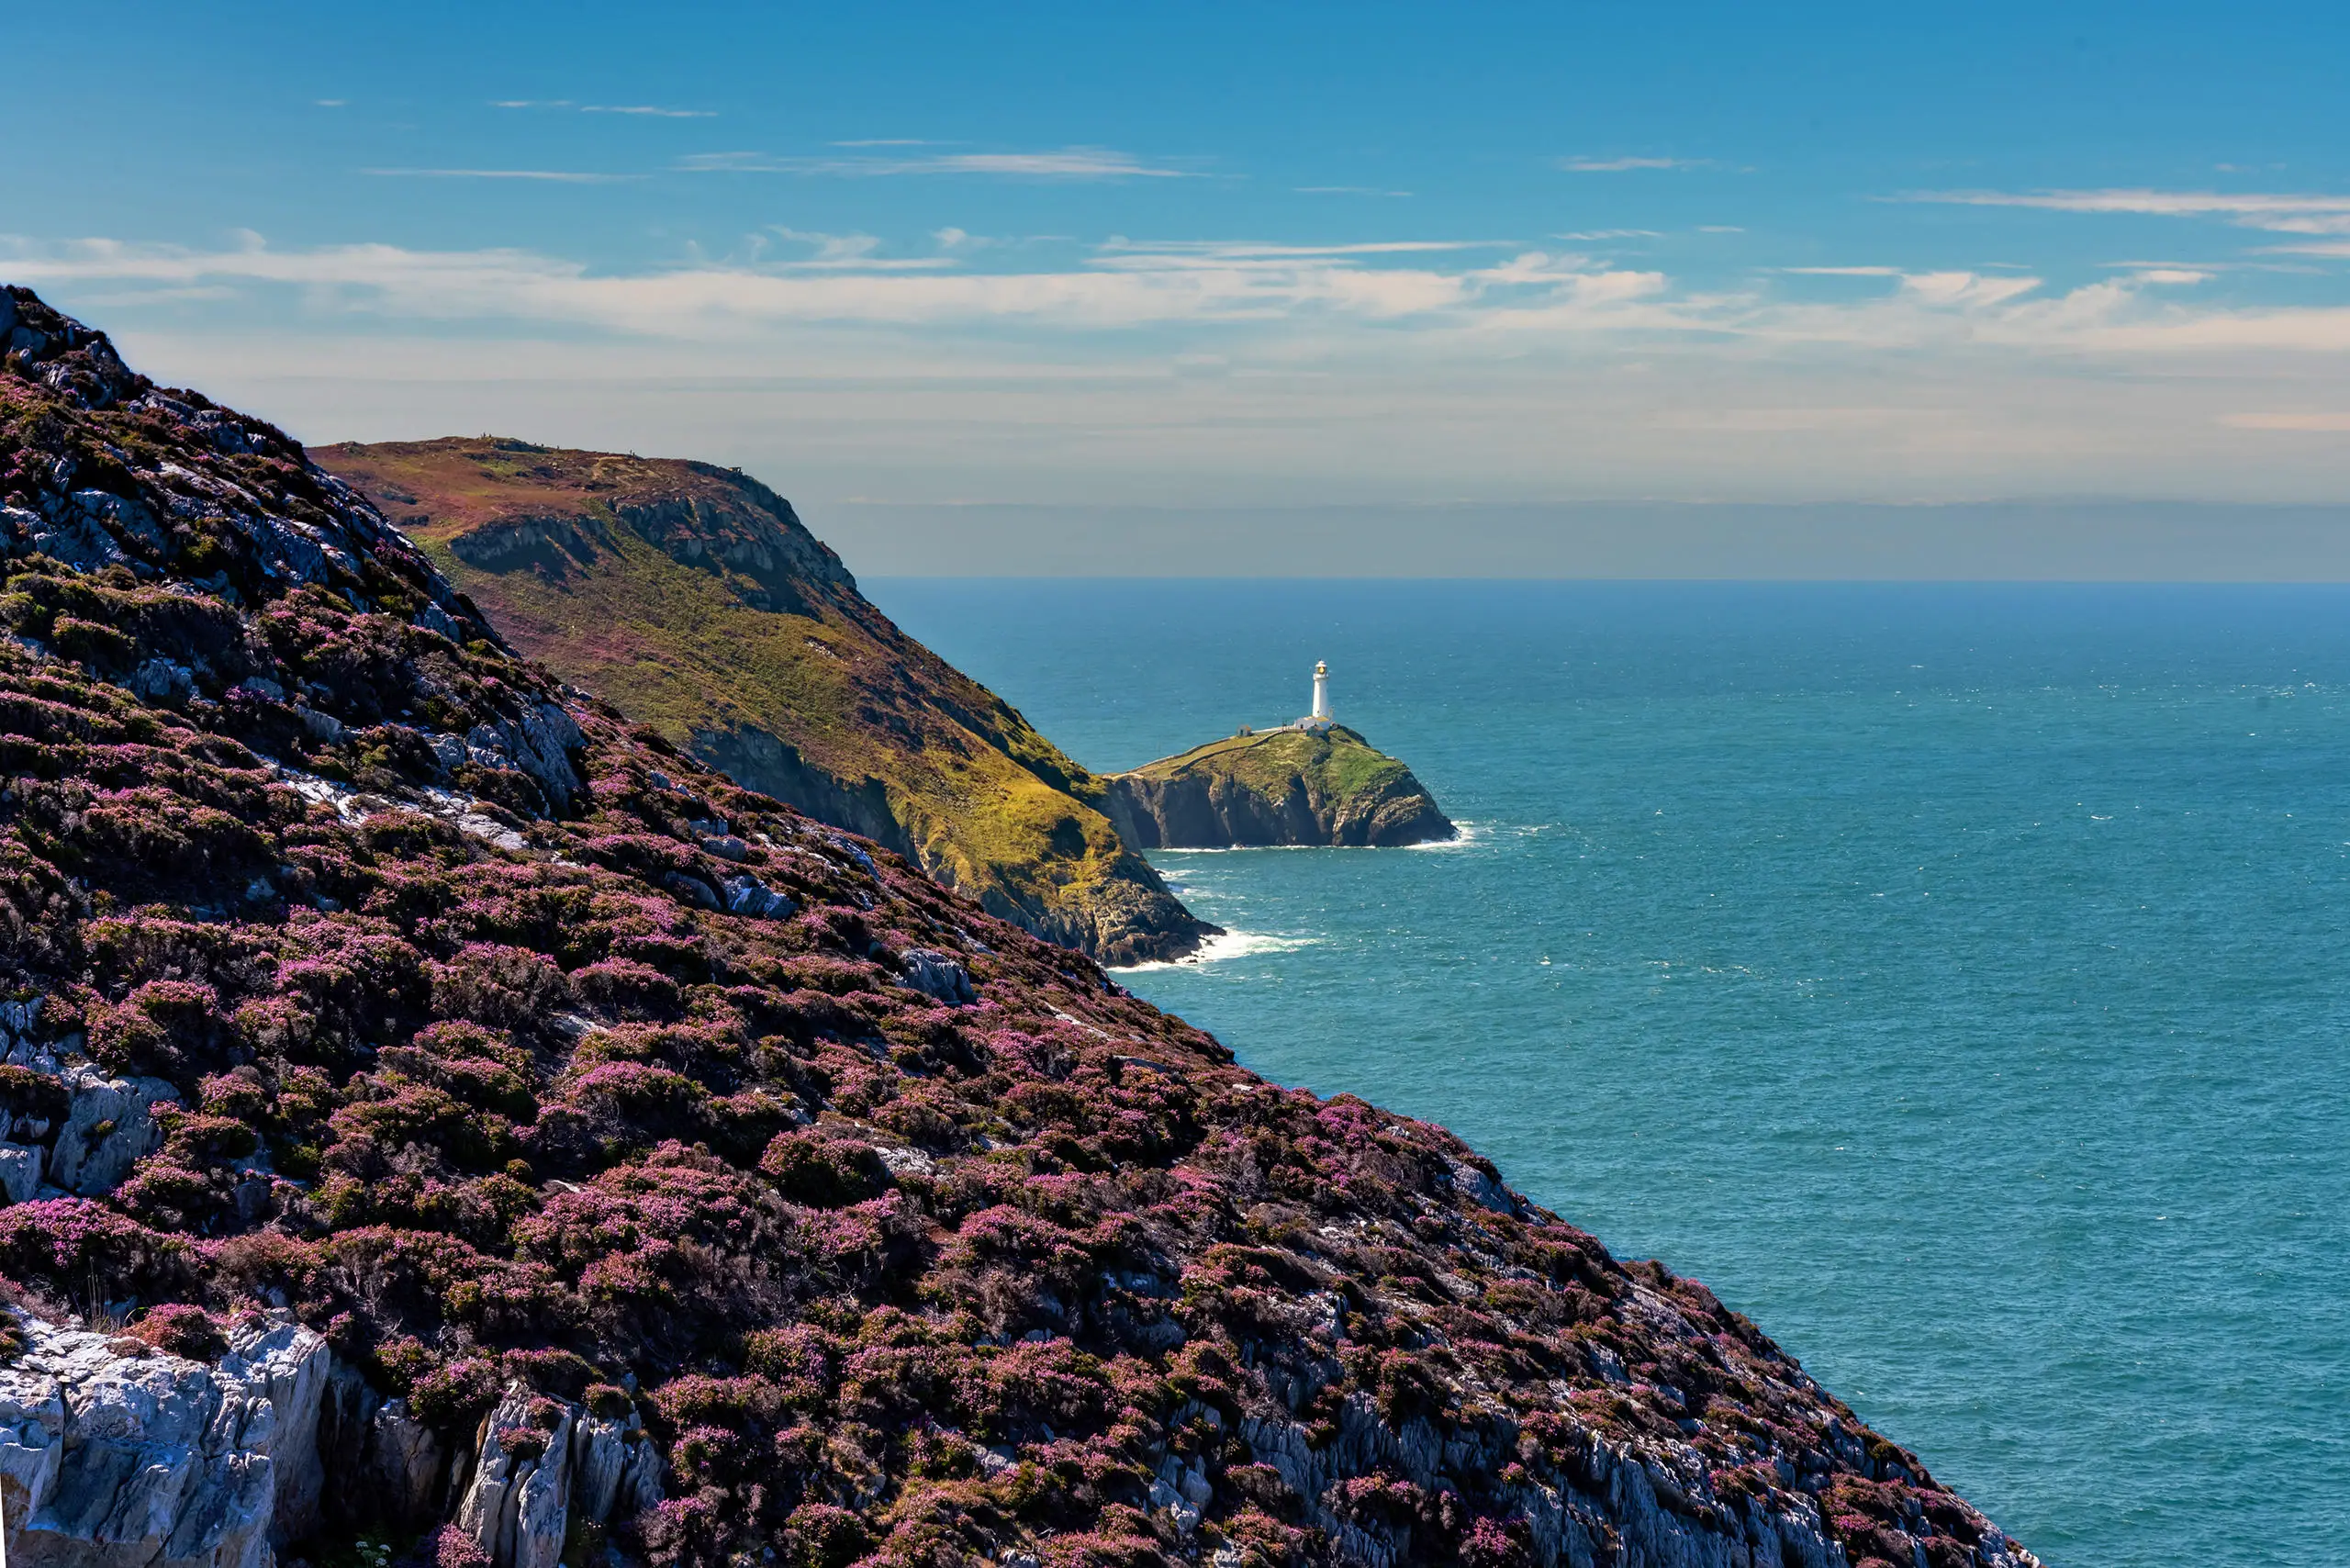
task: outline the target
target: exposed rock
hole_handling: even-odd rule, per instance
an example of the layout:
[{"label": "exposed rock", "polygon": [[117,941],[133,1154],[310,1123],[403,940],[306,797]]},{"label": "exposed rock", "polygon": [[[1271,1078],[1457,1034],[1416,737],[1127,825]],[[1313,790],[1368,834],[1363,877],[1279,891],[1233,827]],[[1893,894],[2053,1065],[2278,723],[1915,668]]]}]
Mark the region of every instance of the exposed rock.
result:
[{"label": "exposed rock", "polygon": [[968,1005],[977,1000],[966,968],[946,953],[918,948],[906,951],[901,958],[901,976],[906,986],[951,1005]]},{"label": "exposed rock", "polygon": [[272,1543],[314,1517],[319,1477],[315,1435],[329,1353],[321,1338],[295,1325],[254,1323],[232,1331],[230,1354],[214,1368],[129,1343],[129,1355],[103,1335],[55,1327],[12,1309],[26,1351],[0,1372],[0,1506],[6,1514],[8,1562],[18,1568],[268,1568]]},{"label": "exposed rock", "polygon": [[111,1078],[84,1065],[67,1068],[62,1080],[72,1098],[69,1118],[57,1136],[46,1177],[52,1185],[83,1196],[97,1196],[112,1191],[121,1183],[138,1159],[160,1147],[162,1138],[151,1117],[155,1105],[179,1100],[179,1091],[169,1081],[152,1078]]},{"label": "exposed rock", "polygon": [[632,1413],[625,1418],[598,1417],[565,1401],[538,1396],[516,1383],[482,1422],[470,1478],[457,1509],[455,1522],[498,1568],[555,1568],[573,1515],[601,1524],[617,1511],[628,1518],[657,1504],[661,1495],[659,1461]]},{"label": "exposed rock", "polygon": [[412,1530],[436,1519],[446,1452],[428,1427],[410,1414],[406,1400],[381,1396],[352,1365],[335,1363],[319,1417],[319,1451],[322,1472],[335,1481],[321,1502],[325,1518],[345,1529],[375,1528]]}]

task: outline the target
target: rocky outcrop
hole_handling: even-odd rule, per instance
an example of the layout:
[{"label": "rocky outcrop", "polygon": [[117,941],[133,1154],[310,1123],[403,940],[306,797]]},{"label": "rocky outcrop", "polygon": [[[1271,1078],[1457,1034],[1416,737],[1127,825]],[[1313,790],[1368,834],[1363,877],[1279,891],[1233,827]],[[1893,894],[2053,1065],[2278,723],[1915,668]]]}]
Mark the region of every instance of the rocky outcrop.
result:
[{"label": "rocky outcrop", "polygon": [[903,826],[892,816],[887,788],[879,778],[869,777],[851,782],[810,764],[794,745],[755,725],[734,725],[722,730],[696,731],[690,737],[688,748],[697,759],[750,789],[755,790],[826,823],[863,836],[912,860],[919,854]]},{"label": "rocky outcrop", "polygon": [[539,1396],[515,1384],[483,1421],[471,1472],[453,1520],[497,1568],[555,1568],[574,1518],[601,1525],[614,1517],[632,1518],[657,1505],[661,1497],[660,1460],[634,1415],[599,1417],[568,1402]]},{"label": "rocky outcrop", "polygon": [[380,1394],[352,1365],[335,1363],[320,1411],[318,1445],[322,1471],[337,1480],[324,1511],[329,1523],[340,1529],[412,1532],[438,1520],[448,1453],[438,1437],[412,1410],[407,1399]]},{"label": "rocky outcrop", "polygon": [[303,1538],[316,1526],[322,1477],[316,1434],[331,1358],[321,1336],[290,1322],[247,1319],[230,1327],[229,1352],[212,1366],[155,1351],[135,1338],[58,1327],[19,1310],[10,1313],[24,1350],[0,1372],[0,1507],[6,1515],[6,1561],[21,1568],[268,1568],[274,1542]]},{"label": "rocky outcrop", "polygon": [[1244,734],[1110,778],[1103,809],[1127,841],[1146,849],[1296,846],[1394,847],[1452,838],[1458,830],[1404,764],[1377,752],[1351,729],[1333,727]]}]

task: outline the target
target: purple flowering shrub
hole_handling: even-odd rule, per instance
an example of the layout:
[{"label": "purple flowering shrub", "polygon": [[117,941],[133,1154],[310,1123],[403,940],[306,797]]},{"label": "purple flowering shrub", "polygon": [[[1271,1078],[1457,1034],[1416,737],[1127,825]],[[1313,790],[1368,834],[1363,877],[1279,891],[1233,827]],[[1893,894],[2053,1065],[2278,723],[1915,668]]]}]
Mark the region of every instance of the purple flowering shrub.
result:
[{"label": "purple flowering shrub", "polygon": [[[642,1420],[666,1461],[666,1501],[612,1532],[615,1549],[660,1564],[1037,1563],[1287,1562],[1380,1551],[1490,1568],[1535,1561],[1528,1520],[1563,1506],[1602,1518],[1611,1465],[1670,1452],[1701,1464],[1673,1506],[1689,1529],[1740,1535],[1751,1517],[1822,1507],[1849,1558],[1973,1546],[1988,1527],[1695,1282],[1611,1259],[1593,1238],[1505,1192],[1492,1169],[1440,1128],[1259,1081],[1209,1036],[1124,994],[1090,961],[986,915],[898,859],[726,782],[514,657],[396,531],[275,431],[129,375],[102,340],[13,291],[13,311],[45,335],[0,371],[0,994],[44,1001],[25,1045],[171,1084],[157,1146],[112,1193],[0,1206],[0,1273],[59,1300],[132,1300],[141,1338],[191,1354],[226,1314],[286,1308],[464,1451],[509,1383]],[[53,1076],[0,1067],[11,1126],[50,1128],[63,1109]],[[952,954],[977,1000],[950,1007],[900,982],[901,952]],[[780,918],[730,913],[716,890],[744,874],[791,902]],[[469,1540],[442,1529],[420,1550],[442,1568],[487,1568]],[[537,1422],[495,1434],[510,1453],[547,1440]],[[1168,1475],[1204,1493],[1186,1517]]]}]

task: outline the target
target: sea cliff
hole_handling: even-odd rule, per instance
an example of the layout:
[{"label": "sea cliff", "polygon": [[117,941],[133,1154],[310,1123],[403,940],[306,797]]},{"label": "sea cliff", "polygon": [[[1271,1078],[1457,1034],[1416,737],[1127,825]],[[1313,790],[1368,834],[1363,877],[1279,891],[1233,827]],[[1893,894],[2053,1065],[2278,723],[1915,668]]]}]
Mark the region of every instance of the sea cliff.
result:
[{"label": "sea cliff", "polygon": [[1009,705],[907,636],[863,596],[835,554],[807,531],[788,501],[739,472],[699,463],[544,448],[507,439],[451,439],[320,448],[314,460],[373,498],[516,647],[736,781],[889,846],[1002,917],[1112,964],[1184,956],[1214,929],[1192,916],[1102,814],[1102,782],[1058,750]]},{"label": "sea cliff", "polygon": [[1458,831],[1406,766],[1371,747],[1360,734],[1342,725],[1330,724],[1242,733],[1110,778],[1104,809],[1127,842],[1144,849],[1288,846],[1396,846],[1452,838]]},{"label": "sea cliff", "polygon": [[0,1207],[0,1508],[17,1568],[263,1568],[278,1558],[478,1568],[923,1565],[1631,1564],[2020,1568],[2030,1555],[1695,1281],[1612,1257],[1438,1126],[1259,1081],[1210,1036],[1122,992],[1088,959],[990,915],[898,856],[744,789],[517,654],[374,506],[267,424],[135,375],[99,336],[17,288],[0,296],[0,1103],[10,1202]]}]

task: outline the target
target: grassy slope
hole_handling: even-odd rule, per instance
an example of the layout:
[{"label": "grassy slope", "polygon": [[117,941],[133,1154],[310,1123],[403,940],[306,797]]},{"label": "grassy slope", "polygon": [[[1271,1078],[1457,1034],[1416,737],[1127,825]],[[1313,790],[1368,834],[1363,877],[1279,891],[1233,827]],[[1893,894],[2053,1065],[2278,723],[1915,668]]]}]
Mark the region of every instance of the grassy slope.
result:
[{"label": "grassy slope", "polygon": [[[1102,782],[1051,745],[1010,707],[903,634],[858,594],[834,560],[837,582],[812,581],[811,571],[764,574],[685,564],[622,521],[616,509],[669,497],[737,512],[767,494],[730,471],[673,461],[524,448],[521,443],[453,439],[323,448],[312,454],[324,466],[367,491],[520,648],[685,748],[701,750],[695,738],[738,726],[762,730],[792,745],[808,763],[850,786],[876,780],[924,869],[1012,917],[1068,939],[1111,925],[1110,938],[1082,944],[1113,958],[1119,916],[1102,913],[1147,903],[1158,882],[1095,807]],[[585,563],[541,551],[485,569],[460,555],[454,542],[483,526],[526,517],[578,519],[595,544]],[[754,607],[781,575],[796,612]]]},{"label": "grassy slope", "polygon": [[1315,797],[1339,801],[1372,791],[1407,776],[1405,765],[1369,745],[1358,733],[1334,725],[1326,737],[1301,731],[1281,731],[1223,738],[1132,770],[1135,777],[1155,780],[1171,779],[1187,773],[1221,773],[1262,797],[1277,801],[1286,798],[1292,778],[1303,778]]}]

